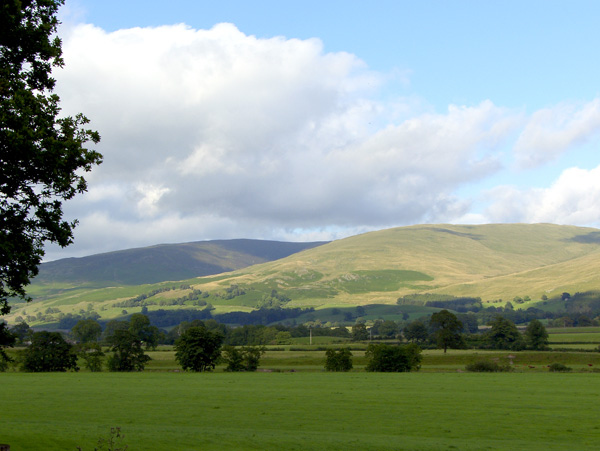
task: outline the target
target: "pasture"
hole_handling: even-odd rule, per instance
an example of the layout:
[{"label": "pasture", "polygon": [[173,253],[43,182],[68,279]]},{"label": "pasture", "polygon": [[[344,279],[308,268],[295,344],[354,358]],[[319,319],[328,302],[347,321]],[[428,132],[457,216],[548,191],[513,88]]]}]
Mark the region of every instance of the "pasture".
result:
[{"label": "pasture", "polygon": [[326,373],[322,372],[224,373],[201,373],[145,372],[141,373],[62,373],[40,374],[0,373],[0,398],[2,402],[0,442],[10,444],[12,450],[77,450],[93,450],[99,437],[107,437],[111,427],[120,426],[130,451],[166,449],[172,450],[271,449],[301,450],[306,449],[377,449],[595,449],[600,438],[600,429],[596,415],[600,394],[597,389],[599,375],[592,373],[555,374],[549,373],[510,373],[488,374],[452,373]]}]

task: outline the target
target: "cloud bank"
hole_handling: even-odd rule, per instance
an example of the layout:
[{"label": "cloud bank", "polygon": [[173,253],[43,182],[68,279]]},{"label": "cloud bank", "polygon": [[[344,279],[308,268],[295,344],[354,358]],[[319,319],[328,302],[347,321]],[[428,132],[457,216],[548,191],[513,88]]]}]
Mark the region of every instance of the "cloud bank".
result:
[{"label": "cloud bank", "polygon": [[[209,30],[197,30],[184,25],[127,29],[109,33],[91,25],[77,25],[65,31],[63,48],[66,67],[55,73],[65,114],[85,113],[103,137],[98,150],[104,154],[104,163],[89,175],[90,191],[67,204],[66,213],[80,220],[71,254],[77,255],[164,242],[240,237],[295,240],[332,239],[372,229],[426,222],[454,222],[473,214],[473,201],[480,193],[458,196],[458,192],[503,172],[511,165],[527,170],[556,158],[577,143],[592,139],[600,128],[600,100],[577,106],[565,104],[530,114],[504,109],[487,100],[472,106],[450,106],[442,113],[433,112],[408,98],[381,99],[379,93],[389,76],[370,71],[366,63],[349,53],[325,53],[321,41],[279,38],[261,39],[246,35],[231,24],[219,24]],[[484,221],[553,221],[559,216],[570,223],[599,223],[597,169],[588,172],[569,169],[549,188],[520,193],[516,188],[500,187],[487,192],[487,209],[474,216]],[[585,177],[587,190],[573,188],[574,178],[580,183]],[[60,256],[50,247],[48,257]]]}]

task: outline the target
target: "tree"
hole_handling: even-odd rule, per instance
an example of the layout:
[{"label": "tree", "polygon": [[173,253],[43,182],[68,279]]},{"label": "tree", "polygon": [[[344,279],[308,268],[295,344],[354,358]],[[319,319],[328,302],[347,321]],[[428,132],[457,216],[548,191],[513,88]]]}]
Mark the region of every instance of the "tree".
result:
[{"label": "tree", "polygon": [[430,321],[430,327],[433,331],[433,334],[438,347],[444,349],[444,353],[446,353],[448,348],[458,349],[464,347],[464,341],[461,333],[463,329],[463,325],[454,314],[445,309],[432,314]]},{"label": "tree", "polygon": [[231,372],[252,371],[256,371],[259,365],[261,356],[265,353],[265,348],[261,346],[251,346],[239,348],[236,348],[232,346],[223,346],[222,359],[227,364],[225,371]]},{"label": "tree", "polygon": [[352,327],[352,340],[355,341],[361,341],[368,340],[369,336],[369,333],[364,323],[358,323],[353,326]]},{"label": "tree", "polygon": [[12,362],[13,360],[4,350],[5,347],[13,347],[17,339],[17,335],[11,331],[9,331],[6,322],[0,322],[0,372],[6,371],[8,368],[8,364]]},{"label": "tree", "polygon": [[73,346],[66,342],[62,335],[57,332],[40,331],[42,332],[35,332],[32,336],[32,343],[21,353],[21,370],[29,372],[51,372],[56,371],[63,372],[69,370],[78,371],[77,362],[77,357],[73,351]]},{"label": "tree", "polygon": [[[55,35],[58,23],[56,13],[63,0],[14,0],[3,2],[0,13],[0,230],[0,316],[10,312],[8,297],[28,298],[24,289],[37,273],[44,254],[44,243],[49,242],[65,246],[72,242],[76,221],[70,222],[63,220],[62,203],[87,190],[87,185],[82,173],[90,171],[93,165],[101,163],[102,155],[83,146],[88,142],[99,143],[99,133],[83,128],[90,121],[81,114],[74,117],[60,117],[59,97],[52,93],[56,82],[51,76],[52,67],[63,66],[61,40]],[[2,329],[0,333],[6,334],[8,330]]]},{"label": "tree", "polygon": [[160,334],[159,328],[151,325],[148,316],[140,313],[135,314],[131,315],[129,322],[129,331],[140,339],[147,349],[156,349]]},{"label": "tree", "polygon": [[421,348],[415,344],[402,345],[398,346],[383,344],[378,344],[370,343],[365,354],[368,361],[365,370],[371,372],[409,372],[414,370],[418,371],[420,368],[420,363],[422,359],[421,352]]},{"label": "tree", "polygon": [[19,345],[25,342],[28,336],[29,336],[34,332],[26,322],[23,321],[10,328],[10,332],[16,336],[16,341]]},{"label": "tree", "polygon": [[96,342],[100,337],[102,333],[102,328],[98,322],[92,319],[82,319],[84,320],[79,320],[71,330],[71,334],[76,341],[80,343]]},{"label": "tree", "polygon": [[492,348],[498,349],[515,350],[524,350],[525,344],[522,336],[513,322],[501,316],[497,316],[488,324],[492,327],[487,333],[487,339]]},{"label": "tree", "polygon": [[537,319],[533,319],[528,325],[525,332],[525,338],[527,345],[530,349],[539,350],[544,350],[548,349],[548,334],[543,324]]},{"label": "tree", "polygon": [[352,354],[349,348],[342,348],[338,349],[328,349],[326,352],[325,371],[341,372],[345,372],[350,371],[353,367],[352,358]]},{"label": "tree", "polygon": [[143,371],[145,365],[151,358],[144,353],[141,340],[136,336],[127,330],[116,330],[112,336],[107,340],[110,346],[110,350],[113,354],[108,358],[107,363],[109,371],[124,372]]},{"label": "tree", "polygon": [[102,371],[103,358],[105,355],[99,343],[97,342],[84,342],[78,346],[77,351],[77,355],[85,362],[85,366],[92,372],[98,372]]},{"label": "tree", "polygon": [[221,345],[224,337],[219,333],[210,331],[204,327],[191,327],[184,332],[176,342],[175,347],[176,351],[175,358],[185,371],[189,370],[197,372],[209,371],[215,368],[218,359],[221,353]]},{"label": "tree", "polygon": [[391,338],[395,337],[398,333],[398,325],[396,322],[389,320],[385,320],[377,323],[377,335],[383,337]]},{"label": "tree", "polygon": [[410,323],[404,328],[402,332],[406,340],[411,342],[420,343],[425,342],[428,338],[429,334],[426,325],[422,321],[416,320]]},{"label": "tree", "polygon": [[110,343],[111,338],[117,331],[122,330],[128,331],[129,327],[129,323],[126,321],[114,320],[114,319],[107,322],[103,333],[103,340]]}]

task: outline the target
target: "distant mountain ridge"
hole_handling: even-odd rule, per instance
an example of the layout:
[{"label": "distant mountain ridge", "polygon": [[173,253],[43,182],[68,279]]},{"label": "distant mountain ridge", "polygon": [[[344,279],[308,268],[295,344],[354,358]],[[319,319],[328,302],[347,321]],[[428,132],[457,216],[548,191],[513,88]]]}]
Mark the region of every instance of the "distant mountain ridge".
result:
[{"label": "distant mountain ridge", "polygon": [[301,251],[323,245],[327,242],[288,242],[247,239],[233,239],[231,240],[217,240],[172,244],[164,244],[105,253],[78,258],[67,258],[41,264],[38,275],[33,280],[33,284],[85,284],[97,287],[120,285],[138,285],[169,281],[175,281],[197,277],[208,276],[240,269],[253,265],[280,259]]}]

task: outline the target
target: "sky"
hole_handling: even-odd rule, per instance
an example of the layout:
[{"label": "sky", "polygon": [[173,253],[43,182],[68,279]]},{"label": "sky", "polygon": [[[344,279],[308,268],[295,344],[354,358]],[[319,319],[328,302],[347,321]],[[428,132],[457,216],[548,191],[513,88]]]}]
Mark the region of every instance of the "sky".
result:
[{"label": "sky", "polygon": [[219,239],[246,238],[292,241],[332,240],[374,230],[424,223],[480,224],[485,223],[550,223],[600,227],[600,61],[598,56],[600,1],[356,1],[239,1],[67,0],[59,14],[65,66],[54,71],[64,115],[85,114],[103,138],[97,148],[105,162],[86,175],[90,190],[65,204],[65,218],[79,220],[74,244],[64,249],[47,246],[46,261],[157,244]]}]

